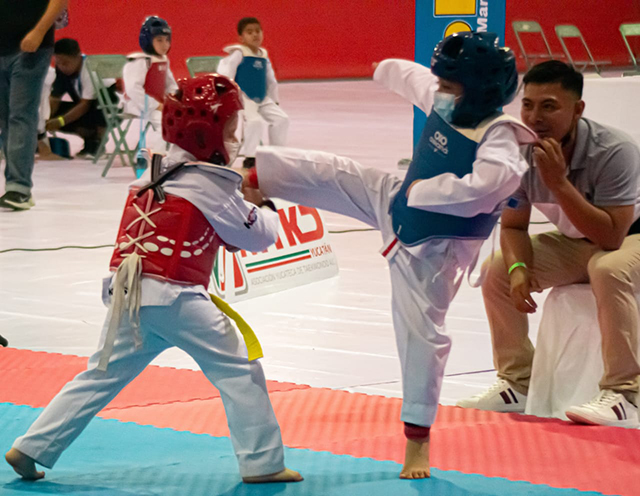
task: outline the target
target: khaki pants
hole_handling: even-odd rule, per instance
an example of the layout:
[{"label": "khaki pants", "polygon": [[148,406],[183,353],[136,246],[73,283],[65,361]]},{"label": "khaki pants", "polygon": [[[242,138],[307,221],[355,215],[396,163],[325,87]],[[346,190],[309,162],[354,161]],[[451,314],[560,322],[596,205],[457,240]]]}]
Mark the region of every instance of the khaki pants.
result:
[{"label": "khaki pants", "polygon": [[[604,251],[585,239],[571,239],[555,231],[532,236],[534,266],[530,269],[543,289],[578,283],[590,283],[597,302],[598,317],[602,338],[602,350],[604,365],[604,374],[599,384],[601,389],[611,389],[631,397],[638,393],[640,369],[637,356],[639,311],[633,292],[640,287],[640,234],[626,237],[620,249],[613,251]],[[484,263],[488,270],[482,287],[483,297],[492,335],[494,363],[499,377],[510,382],[519,393],[527,394],[530,380],[534,349],[528,335],[528,316],[515,308],[510,297],[510,282],[502,255],[498,253],[492,262],[488,258]]]}]

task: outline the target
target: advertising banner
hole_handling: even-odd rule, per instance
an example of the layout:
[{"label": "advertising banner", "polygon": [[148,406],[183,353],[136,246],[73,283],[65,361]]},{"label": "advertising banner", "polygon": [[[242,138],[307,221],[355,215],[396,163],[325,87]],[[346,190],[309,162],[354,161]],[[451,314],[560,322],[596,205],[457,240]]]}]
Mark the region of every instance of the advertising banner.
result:
[{"label": "advertising banner", "polygon": [[280,230],[277,242],[266,250],[259,253],[253,253],[242,250],[233,253],[221,248],[214,265],[209,291],[229,302],[239,301],[254,297],[277,292],[336,276],[338,272],[338,264],[328,239],[328,232],[319,211],[313,208],[298,205],[279,200],[274,200],[280,217]]}]

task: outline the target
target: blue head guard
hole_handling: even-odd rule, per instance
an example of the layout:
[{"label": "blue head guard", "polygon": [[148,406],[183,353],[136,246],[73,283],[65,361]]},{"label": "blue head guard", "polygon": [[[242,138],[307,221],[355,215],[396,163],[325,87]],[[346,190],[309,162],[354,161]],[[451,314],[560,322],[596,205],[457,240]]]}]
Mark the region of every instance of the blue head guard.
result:
[{"label": "blue head guard", "polygon": [[518,79],[514,53],[507,48],[499,47],[497,34],[482,32],[461,32],[449,36],[439,42],[434,51],[431,61],[431,72],[441,78],[462,84],[464,91],[462,99],[456,106],[452,116],[452,123],[461,127],[474,127],[502,106],[508,103],[514,98],[518,83]]},{"label": "blue head guard", "polygon": [[139,38],[139,43],[141,48],[146,54],[153,55],[158,55],[153,47],[153,38],[160,35],[165,35],[169,36],[169,40],[171,40],[171,28],[165,20],[156,16],[148,16],[145,20],[141,28]]}]

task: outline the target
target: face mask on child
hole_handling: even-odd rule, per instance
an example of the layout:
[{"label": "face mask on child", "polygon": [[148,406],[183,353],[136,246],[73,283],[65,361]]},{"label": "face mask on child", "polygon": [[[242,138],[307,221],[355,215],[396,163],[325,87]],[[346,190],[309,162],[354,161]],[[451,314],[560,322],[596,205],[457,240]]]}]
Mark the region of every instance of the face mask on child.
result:
[{"label": "face mask on child", "polygon": [[451,123],[452,115],[455,108],[456,102],[456,96],[450,93],[446,93],[438,91],[434,92],[434,110],[447,122]]},{"label": "face mask on child", "polygon": [[226,150],[229,157],[229,160],[227,165],[231,166],[237,157],[241,146],[241,142],[235,141],[224,141],[225,150]]}]

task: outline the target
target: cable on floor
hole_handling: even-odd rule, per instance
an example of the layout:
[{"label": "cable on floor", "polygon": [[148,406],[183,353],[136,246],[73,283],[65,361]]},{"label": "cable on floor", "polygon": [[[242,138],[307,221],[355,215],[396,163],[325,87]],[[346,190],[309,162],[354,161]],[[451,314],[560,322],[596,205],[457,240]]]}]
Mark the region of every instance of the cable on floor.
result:
[{"label": "cable on floor", "polygon": [[[107,244],[103,245],[88,246],[72,245],[48,248],[15,248],[0,250],[0,254],[12,252],[16,251],[33,252],[57,251],[65,249],[95,249],[110,248],[114,246],[113,244]],[[337,230],[329,230],[329,234],[340,234],[358,232],[376,231],[379,229],[373,228],[353,228],[355,229]],[[530,222],[531,225],[542,224],[547,224],[551,222],[547,221],[541,221],[539,222]]]}]

